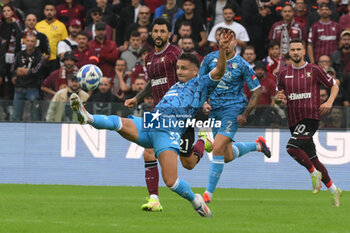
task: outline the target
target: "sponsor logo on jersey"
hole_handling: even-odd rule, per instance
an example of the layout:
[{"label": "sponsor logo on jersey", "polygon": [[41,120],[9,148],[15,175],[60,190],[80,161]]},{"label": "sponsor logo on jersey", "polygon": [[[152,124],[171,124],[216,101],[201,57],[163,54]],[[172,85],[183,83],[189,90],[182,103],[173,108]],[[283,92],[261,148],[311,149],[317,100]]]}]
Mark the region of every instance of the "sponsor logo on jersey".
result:
[{"label": "sponsor logo on jersey", "polygon": [[291,75],[287,75],[285,76],[286,80],[288,78],[293,78],[295,76]]},{"label": "sponsor logo on jersey", "polygon": [[232,68],[235,69],[239,66],[238,65],[237,63],[232,63]]},{"label": "sponsor logo on jersey", "polygon": [[163,78],[156,79],[152,79],[151,81],[151,85],[152,87],[154,86],[161,85],[167,83],[167,77],[163,77]]},{"label": "sponsor logo on jersey", "polygon": [[308,93],[292,93],[287,97],[291,100],[307,99],[310,99],[311,98],[311,94],[310,92]]},{"label": "sponsor logo on jersey", "polygon": [[147,62],[147,65],[151,65],[153,63],[151,62]]},{"label": "sponsor logo on jersey", "polygon": [[329,41],[336,40],[336,36],[335,35],[327,36],[323,35],[319,37],[320,40],[325,41]]}]

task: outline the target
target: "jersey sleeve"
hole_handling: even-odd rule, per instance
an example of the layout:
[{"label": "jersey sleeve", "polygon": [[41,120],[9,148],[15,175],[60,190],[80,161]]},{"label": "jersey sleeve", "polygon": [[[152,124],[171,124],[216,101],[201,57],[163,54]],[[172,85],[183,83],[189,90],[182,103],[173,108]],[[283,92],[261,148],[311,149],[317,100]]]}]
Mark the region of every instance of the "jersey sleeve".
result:
[{"label": "jersey sleeve", "polygon": [[247,65],[242,64],[242,70],[244,79],[247,84],[250,91],[254,91],[258,88],[260,87],[260,83],[257,78],[255,74],[255,73],[252,68],[251,68]]},{"label": "jersey sleeve", "polygon": [[209,73],[210,71],[209,64],[210,60],[210,56],[208,54],[204,59],[200,67],[198,74],[198,76],[203,76]]},{"label": "jersey sleeve", "polygon": [[336,84],[335,80],[328,74],[322,69],[319,67],[316,68],[317,72],[316,77],[318,81],[326,87],[332,88],[331,87]]},{"label": "jersey sleeve", "polygon": [[279,91],[284,89],[284,85],[282,81],[282,73],[281,71],[277,73],[276,82],[277,80],[276,91]]},{"label": "jersey sleeve", "polygon": [[199,76],[193,79],[193,81],[191,84],[193,89],[195,89],[197,93],[201,93],[200,102],[202,102],[204,103],[212,92],[214,91],[220,80],[213,80],[210,75],[210,73],[207,74],[203,76]]}]

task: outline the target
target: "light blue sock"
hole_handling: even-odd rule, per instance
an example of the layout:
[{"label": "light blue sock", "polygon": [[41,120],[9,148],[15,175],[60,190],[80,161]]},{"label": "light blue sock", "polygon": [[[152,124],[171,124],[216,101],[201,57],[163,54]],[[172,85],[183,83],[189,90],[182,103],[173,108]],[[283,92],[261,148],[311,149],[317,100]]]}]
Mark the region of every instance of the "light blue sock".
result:
[{"label": "light blue sock", "polygon": [[237,143],[233,143],[234,159],[235,159],[244,155],[252,151],[257,151],[257,146],[255,142],[235,142]]},{"label": "light blue sock", "polygon": [[121,119],[119,116],[115,115],[105,116],[107,115],[92,115],[93,117],[93,121],[94,122],[90,123],[94,128],[99,129],[103,129],[114,130],[118,131],[122,128],[122,124]]},{"label": "light blue sock", "polygon": [[192,202],[194,200],[195,196],[195,195],[191,189],[188,183],[185,181],[178,178],[175,183],[170,189],[182,197]]},{"label": "light blue sock", "polygon": [[224,156],[218,155],[213,155],[213,159],[212,163],[210,167],[209,176],[209,183],[207,189],[210,193],[214,193],[216,186],[219,180],[224,167]]}]

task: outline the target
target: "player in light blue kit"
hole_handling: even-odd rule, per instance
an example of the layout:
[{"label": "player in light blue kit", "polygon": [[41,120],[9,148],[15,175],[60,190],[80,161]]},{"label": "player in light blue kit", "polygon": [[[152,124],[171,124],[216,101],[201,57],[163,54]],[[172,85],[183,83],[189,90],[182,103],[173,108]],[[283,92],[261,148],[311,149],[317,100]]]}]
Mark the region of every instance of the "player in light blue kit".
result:
[{"label": "player in light blue kit", "polygon": [[[122,118],[118,116],[90,115],[85,109],[82,103],[77,95],[71,94],[71,107],[73,111],[77,113],[79,122],[83,125],[87,123],[98,129],[104,129],[115,130],[124,138],[146,148],[154,148],[155,154],[162,168],[162,176],[165,183],[170,189],[191,202],[194,209],[203,217],[211,217],[212,215],[210,210],[206,205],[200,194],[194,194],[187,182],[178,178],[177,173],[177,162],[180,146],[180,136],[187,128],[176,126],[172,127],[171,130],[163,128],[153,128],[149,129],[143,128],[144,124],[143,119],[139,117],[130,116],[129,118]],[[177,62],[177,73],[179,81],[172,86],[155,108],[155,112],[152,115],[150,122],[145,121],[145,123],[160,122],[166,115],[175,117],[170,117],[175,123],[184,120],[193,118],[196,112],[204,103],[214,89],[225,72],[226,65],[226,49],[233,38],[233,34],[224,32],[221,36],[219,43],[221,47],[216,67],[208,74],[196,77],[199,69],[199,62],[193,54],[181,54]]]},{"label": "player in light blue kit", "polygon": [[[231,145],[239,125],[246,123],[246,118],[254,107],[258,104],[261,93],[260,83],[256,77],[254,72],[246,61],[239,55],[235,53],[235,47],[237,42],[234,38],[226,50],[227,62],[226,72],[210,97],[209,102],[204,104],[203,111],[208,114],[210,112],[210,118],[214,118],[221,121],[221,128],[213,128],[214,141],[213,150],[213,159],[209,174],[209,183],[203,197],[204,201],[208,203],[212,199],[213,193],[220,178],[225,163],[229,162],[251,151],[259,151],[264,152],[265,156],[270,157],[270,152],[263,137],[259,137],[255,142],[236,142]],[[212,52],[205,57],[199,71],[200,76],[207,74],[217,65],[219,52]],[[248,104],[243,91],[245,81],[253,94]]]}]

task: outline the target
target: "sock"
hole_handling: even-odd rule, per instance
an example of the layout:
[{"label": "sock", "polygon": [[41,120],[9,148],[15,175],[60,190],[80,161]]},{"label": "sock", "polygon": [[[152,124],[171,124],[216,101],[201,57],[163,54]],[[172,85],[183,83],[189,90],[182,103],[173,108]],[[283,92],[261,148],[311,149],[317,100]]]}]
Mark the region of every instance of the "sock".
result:
[{"label": "sock", "polygon": [[[312,170],[313,164],[306,153],[302,150],[298,148],[293,148],[287,147],[287,151],[292,158],[294,158],[297,162],[303,166],[308,170]],[[317,167],[316,168],[318,171]]]},{"label": "sock", "polygon": [[311,169],[309,169],[309,171],[311,176],[313,176],[317,174],[318,170],[317,171],[313,165]]},{"label": "sock", "polygon": [[152,195],[156,195],[158,200],[158,190],[159,178],[159,174],[156,160],[152,161],[145,161],[145,178],[147,187],[150,197],[151,199],[152,197]]},{"label": "sock", "polygon": [[317,170],[321,172],[322,174],[322,182],[326,185],[331,181],[330,176],[329,178],[328,172],[324,165],[319,161],[317,157],[314,157],[311,161]]},{"label": "sock", "polygon": [[249,152],[253,151],[257,151],[257,143],[253,142],[237,142],[233,144],[234,158],[235,159],[244,155],[248,153]]},{"label": "sock", "polygon": [[193,203],[194,199],[195,199],[195,195],[191,189],[188,183],[185,181],[178,178],[177,179],[175,183],[170,189],[175,192],[182,197],[188,200]]},{"label": "sock", "polygon": [[104,116],[106,115],[93,115],[93,120],[91,123],[89,122],[94,128],[99,129],[103,129],[114,130],[119,131],[122,127],[122,122],[120,117],[116,115]]},{"label": "sock", "polygon": [[159,201],[159,199],[158,195],[154,194],[151,194],[150,197],[150,199],[154,199]]},{"label": "sock", "polygon": [[213,155],[213,159],[212,163],[210,167],[209,176],[209,183],[207,189],[210,193],[214,193],[216,186],[220,178],[221,174],[223,170],[224,164],[224,156],[218,155]]},{"label": "sock", "polygon": [[205,145],[205,143],[203,139],[199,139],[196,143],[193,148],[193,152],[197,157],[198,155],[198,163],[199,161],[203,156]]},{"label": "sock", "polygon": [[332,194],[336,192],[337,188],[335,184],[331,181],[329,183],[325,184],[326,186]]}]

